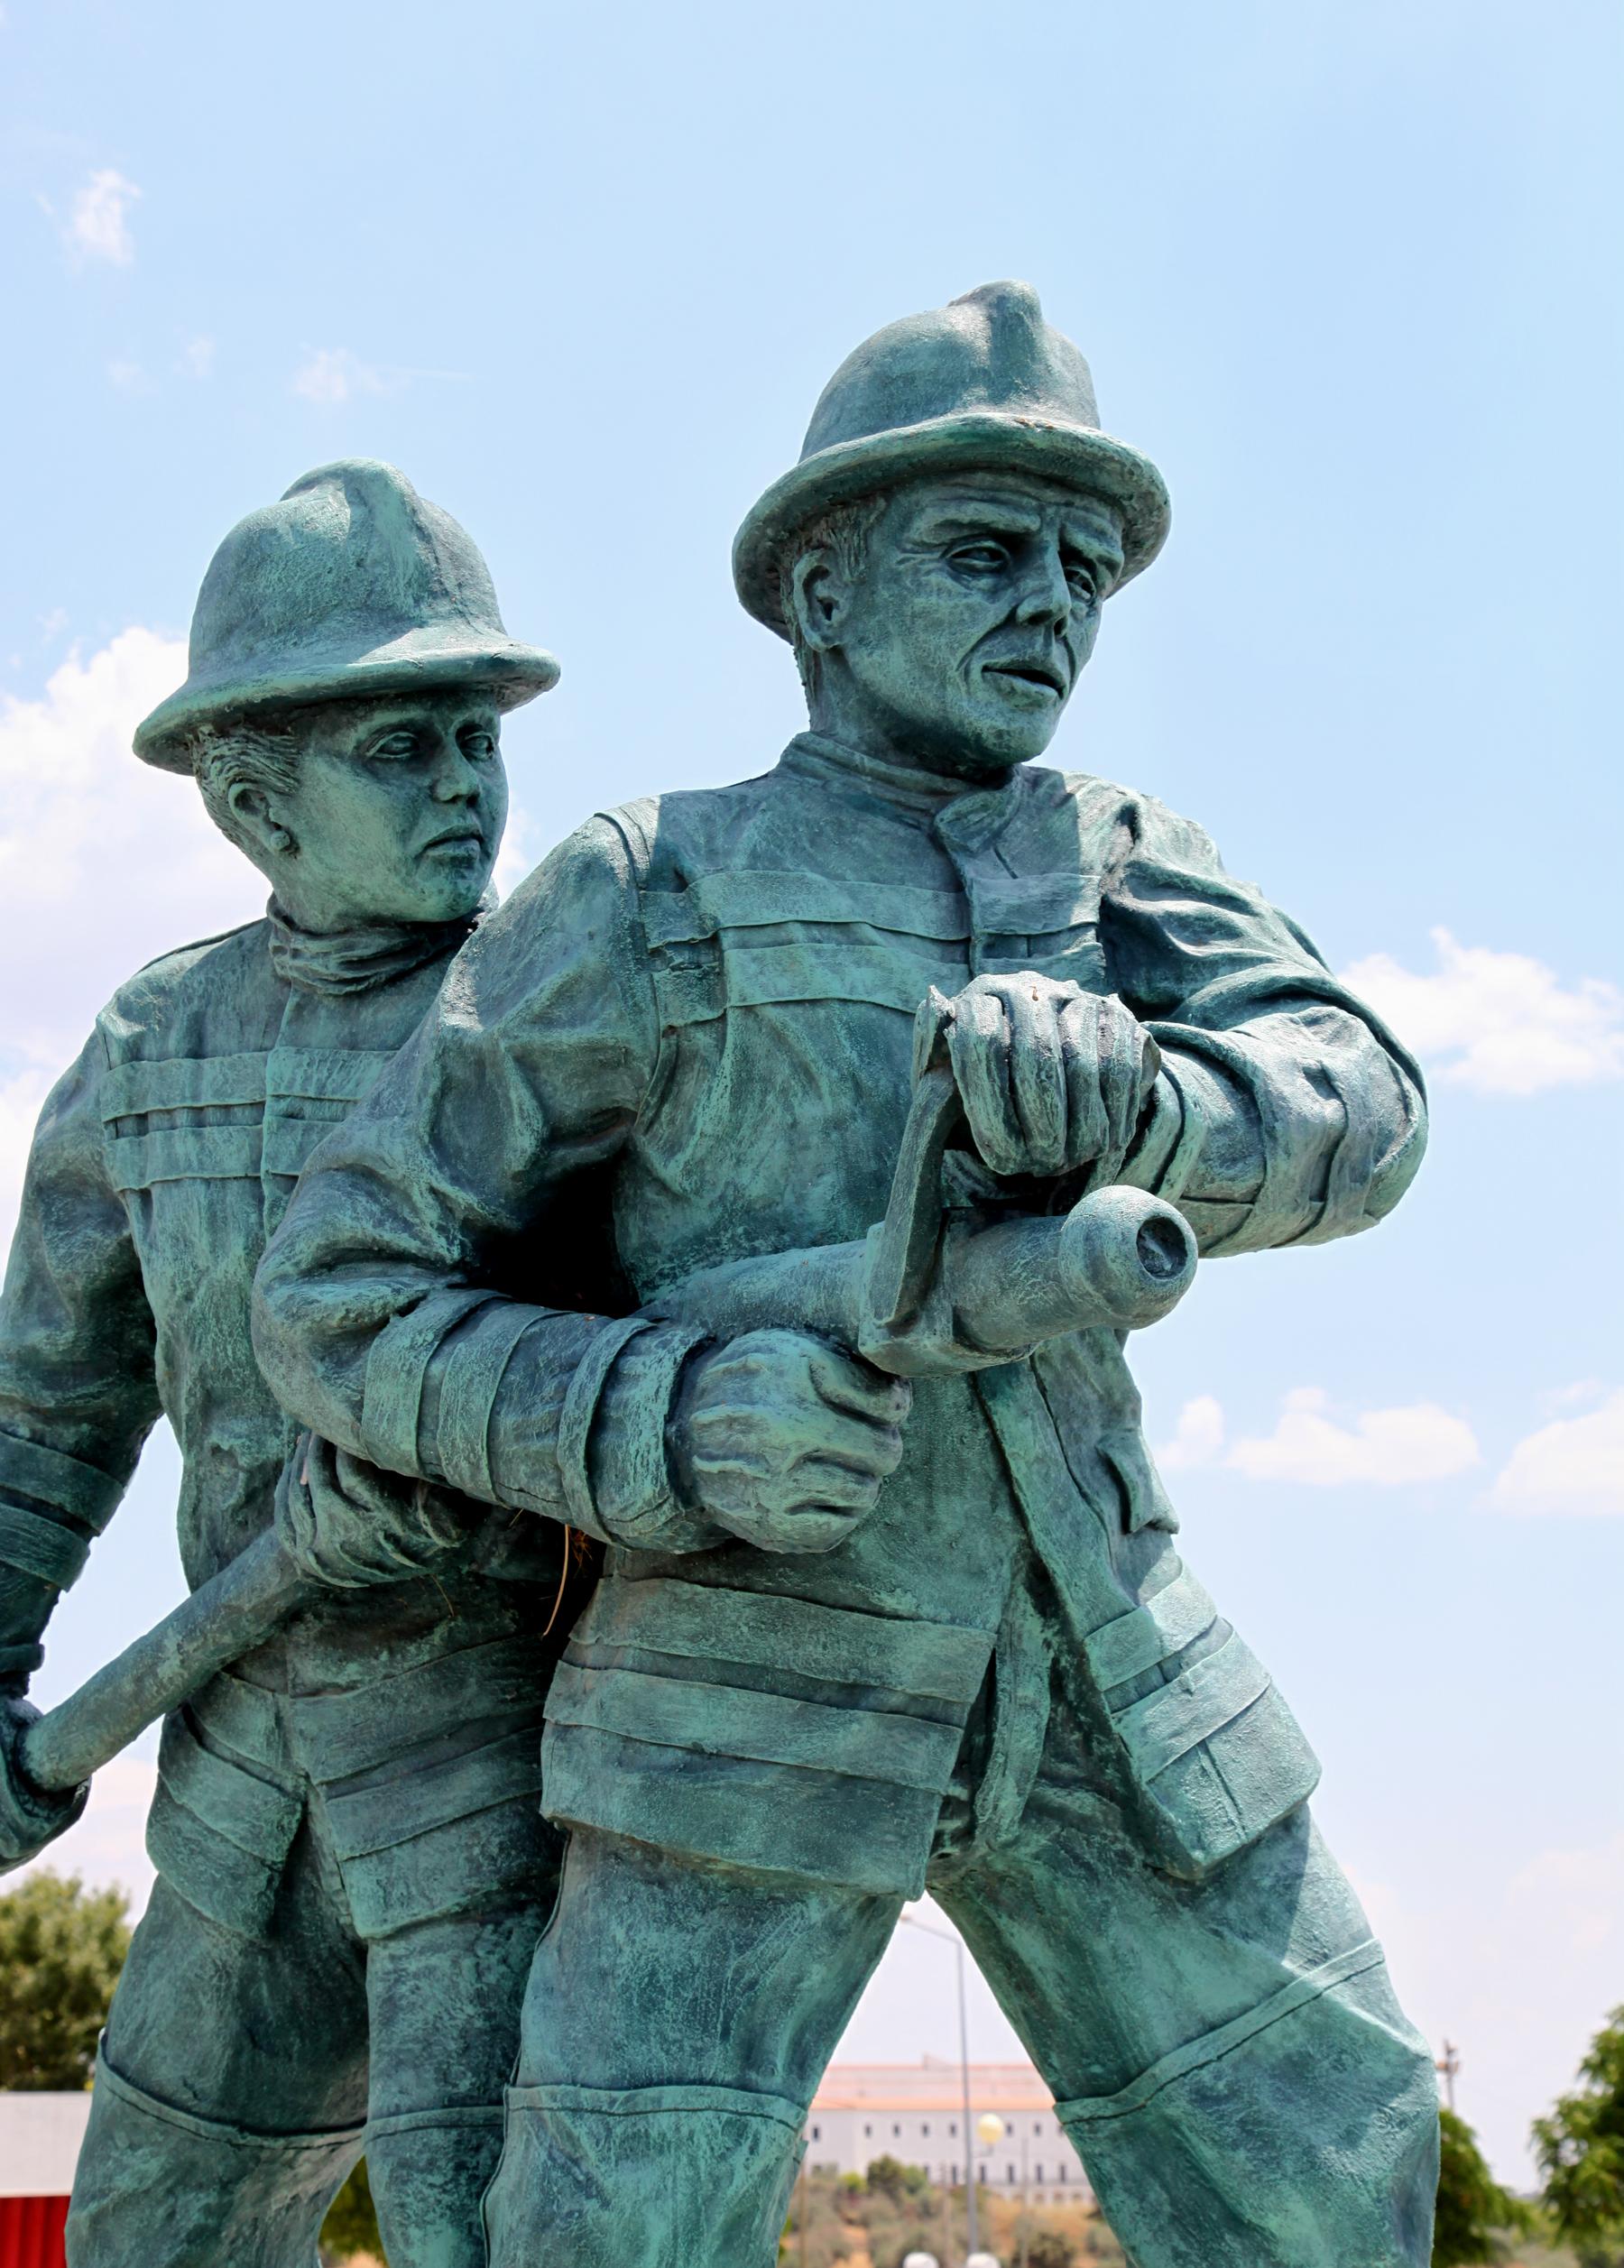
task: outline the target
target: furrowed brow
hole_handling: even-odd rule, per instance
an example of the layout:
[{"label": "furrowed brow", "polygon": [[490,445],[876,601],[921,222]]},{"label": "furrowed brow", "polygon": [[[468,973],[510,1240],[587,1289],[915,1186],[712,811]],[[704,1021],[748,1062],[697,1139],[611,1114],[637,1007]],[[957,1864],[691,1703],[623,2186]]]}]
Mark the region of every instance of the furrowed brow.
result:
[{"label": "furrowed brow", "polygon": [[946,506],[929,515],[919,532],[936,539],[948,539],[957,536],[1035,536],[1042,531],[1042,513],[1013,504],[1007,506],[978,505],[959,507]]}]

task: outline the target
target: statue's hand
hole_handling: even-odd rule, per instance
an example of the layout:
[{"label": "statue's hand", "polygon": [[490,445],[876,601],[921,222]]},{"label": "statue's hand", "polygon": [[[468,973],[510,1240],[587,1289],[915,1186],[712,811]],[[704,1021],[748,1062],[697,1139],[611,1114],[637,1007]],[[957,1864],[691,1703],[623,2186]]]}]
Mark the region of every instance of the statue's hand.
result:
[{"label": "statue's hand", "polygon": [[78,1819],[89,1792],[85,1785],[64,1792],[48,1792],[36,1787],[23,1772],[19,1754],[22,1735],[42,1713],[23,1698],[0,1694],[0,1872],[9,1871],[32,1858]]},{"label": "statue's hand", "polygon": [[977,978],[949,1001],[934,990],[918,1014],[915,1058],[922,1070],[944,1045],[976,1149],[990,1170],[1001,1177],[1029,1175],[1049,1179],[1092,1166],[1092,1186],[1113,1180],[1130,1149],[1161,1063],[1156,1041],[1115,997],[1084,992],[1075,984],[1029,973]]},{"label": "statue's hand", "polygon": [[792,1330],[759,1330],[705,1351],[690,1361],[669,1428],[671,1458],[680,1496],[721,1526],[760,1549],[786,1553],[821,1553],[837,1548],[874,1505],[881,1484],[899,1463],[911,1388],[819,1340]]},{"label": "statue's hand", "polygon": [[275,1526],[286,1551],[305,1574],[329,1586],[345,1588],[402,1581],[432,1570],[473,1541],[465,1499],[431,1483],[389,1474],[313,1435],[302,1434],[284,1469],[276,1493]]}]

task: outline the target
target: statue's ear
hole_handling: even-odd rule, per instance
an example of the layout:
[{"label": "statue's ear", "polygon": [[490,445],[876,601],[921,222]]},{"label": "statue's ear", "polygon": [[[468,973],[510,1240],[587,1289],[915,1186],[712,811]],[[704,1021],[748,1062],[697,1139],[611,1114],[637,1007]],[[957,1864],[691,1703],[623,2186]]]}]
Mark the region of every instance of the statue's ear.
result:
[{"label": "statue's ear", "polygon": [[798,558],[790,575],[789,597],[800,645],[818,652],[835,650],[841,643],[845,609],[849,595],[846,583],[830,549],[820,546],[808,549]]},{"label": "statue's ear", "polygon": [[292,834],[280,815],[274,797],[260,785],[240,779],[232,782],[226,792],[226,801],[247,847],[269,858],[285,856],[298,848]]}]

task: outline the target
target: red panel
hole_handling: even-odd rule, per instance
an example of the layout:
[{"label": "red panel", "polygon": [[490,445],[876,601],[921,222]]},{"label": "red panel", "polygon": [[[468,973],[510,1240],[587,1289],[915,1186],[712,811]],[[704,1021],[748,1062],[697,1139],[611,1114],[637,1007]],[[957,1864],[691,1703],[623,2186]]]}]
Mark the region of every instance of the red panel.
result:
[{"label": "red panel", "polygon": [[66,2196],[0,2197],[0,2268],[65,2268],[64,2231],[69,2200]]}]

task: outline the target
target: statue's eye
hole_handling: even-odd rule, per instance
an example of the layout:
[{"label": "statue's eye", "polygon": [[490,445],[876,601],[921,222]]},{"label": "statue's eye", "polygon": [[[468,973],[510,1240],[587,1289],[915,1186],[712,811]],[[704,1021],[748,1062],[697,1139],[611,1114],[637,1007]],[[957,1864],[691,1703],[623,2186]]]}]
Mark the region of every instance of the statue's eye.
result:
[{"label": "statue's eye", "polygon": [[1066,570],[1067,583],[1074,595],[1085,605],[1092,605],[1097,598],[1098,587],[1096,579],[1092,570],[1079,560],[1068,564]]},{"label": "statue's eye", "polygon": [[466,733],[461,737],[460,745],[465,755],[472,761],[487,761],[494,757],[497,751],[497,742],[494,735],[481,729]]},{"label": "statue's eye", "polygon": [[1001,571],[1008,565],[1009,554],[1004,546],[989,539],[956,547],[951,555],[953,564],[973,574],[992,574]]},{"label": "statue's eye", "polygon": [[390,733],[373,744],[369,753],[374,761],[400,761],[409,759],[416,752],[416,737],[408,730],[400,730]]}]

